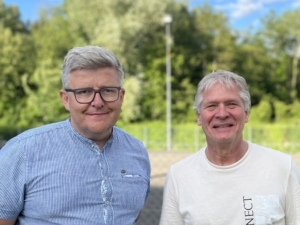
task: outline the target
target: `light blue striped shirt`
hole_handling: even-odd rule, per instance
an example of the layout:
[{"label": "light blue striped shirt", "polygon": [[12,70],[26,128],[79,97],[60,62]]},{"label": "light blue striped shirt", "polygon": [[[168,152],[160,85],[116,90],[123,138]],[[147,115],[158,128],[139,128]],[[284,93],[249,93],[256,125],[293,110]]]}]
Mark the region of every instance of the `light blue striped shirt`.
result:
[{"label": "light blue striped shirt", "polygon": [[149,191],[150,173],[150,165],[147,152],[142,143],[117,127],[113,127],[113,134],[101,151],[93,141],[83,137],[75,131],[68,120],[25,131],[12,139],[0,150],[0,218],[18,218],[17,224],[24,225],[48,225],[52,224],[73,225],[133,225],[144,204]]}]

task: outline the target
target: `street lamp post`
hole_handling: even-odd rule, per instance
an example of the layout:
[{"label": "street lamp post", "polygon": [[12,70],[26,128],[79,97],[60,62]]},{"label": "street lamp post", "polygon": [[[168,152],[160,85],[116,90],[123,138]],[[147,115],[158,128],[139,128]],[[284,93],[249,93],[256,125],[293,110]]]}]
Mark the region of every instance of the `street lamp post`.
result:
[{"label": "street lamp post", "polygon": [[163,18],[166,28],[166,135],[167,139],[166,142],[167,147],[167,151],[171,151],[172,147],[172,141],[171,122],[171,43],[170,26],[172,21],[172,17],[170,14],[166,14]]}]

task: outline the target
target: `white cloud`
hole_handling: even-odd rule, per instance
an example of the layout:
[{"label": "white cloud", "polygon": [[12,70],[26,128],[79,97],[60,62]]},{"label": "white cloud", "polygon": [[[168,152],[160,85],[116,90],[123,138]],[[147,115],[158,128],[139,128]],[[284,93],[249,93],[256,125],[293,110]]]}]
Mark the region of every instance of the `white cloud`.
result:
[{"label": "white cloud", "polygon": [[300,0],[296,0],[298,1],[294,1],[292,4],[292,7],[300,7]]},{"label": "white cloud", "polygon": [[[255,13],[263,12],[266,6],[267,8],[268,4],[284,2],[289,2],[289,0],[237,0],[235,1],[231,1],[229,4],[228,1],[222,1],[216,6],[219,8],[228,12],[228,13],[231,17],[236,19],[246,17]],[[299,2],[296,4],[300,4],[300,0],[296,0]]]},{"label": "white cloud", "polygon": [[232,17],[235,18],[240,18],[245,17],[252,14],[253,13],[262,9],[263,7],[263,6],[260,2],[256,2],[245,0],[239,0],[236,5],[236,6],[232,12]]},{"label": "white cloud", "polygon": [[260,2],[268,4],[269,3],[276,3],[285,2],[289,2],[289,0],[260,0]]},{"label": "white cloud", "polygon": [[225,4],[221,4],[217,5],[217,7],[223,10],[228,11],[230,16],[234,18],[241,18],[247,16],[260,9],[262,6],[260,3],[254,2],[250,0],[238,0],[238,1]]}]

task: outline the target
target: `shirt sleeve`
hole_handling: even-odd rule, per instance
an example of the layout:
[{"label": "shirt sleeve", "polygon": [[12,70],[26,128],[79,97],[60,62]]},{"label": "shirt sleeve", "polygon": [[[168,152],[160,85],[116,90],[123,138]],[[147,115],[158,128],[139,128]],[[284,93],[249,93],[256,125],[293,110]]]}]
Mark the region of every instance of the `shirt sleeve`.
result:
[{"label": "shirt sleeve", "polygon": [[7,219],[17,218],[20,212],[22,211],[24,203],[25,183],[24,184],[26,171],[25,164],[26,164],[19,145],[18,141],[13,140],[7,143],[0,151],[0,218]]},{"label": "shirt sleeve", "polygon": [[286,223],[287,225],[291,225],[300,224],[300,172],[296,165],[294,161],[292,159],[291,170],[290,175],[289,176],[287,189],[286,194]]},{"label": "shirt sleeve", "polygon": [[184,225],[184,220],[183,222],[182,216],[179,210],[179,206],[175,187],[173,180],[172,174],[170,169],[166,177],[164,188],[163,201],[161,217],[160,221],[160,225]]}]

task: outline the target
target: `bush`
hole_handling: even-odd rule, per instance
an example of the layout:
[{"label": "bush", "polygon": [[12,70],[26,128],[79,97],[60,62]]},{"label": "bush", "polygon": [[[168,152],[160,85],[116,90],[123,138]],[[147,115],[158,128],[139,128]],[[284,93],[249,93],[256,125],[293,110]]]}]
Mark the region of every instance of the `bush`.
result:
[{"label": "bush", "polygon": [[270,103],[270,99],[267,97],[265,98],[263,98],[258,105],[251,108],[250,116],[249,120],[255,122],[263,122],[267,123],[272,121],[272,107]]}]

